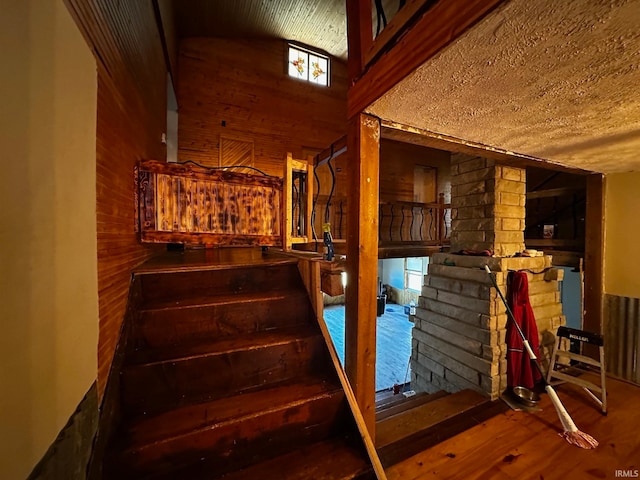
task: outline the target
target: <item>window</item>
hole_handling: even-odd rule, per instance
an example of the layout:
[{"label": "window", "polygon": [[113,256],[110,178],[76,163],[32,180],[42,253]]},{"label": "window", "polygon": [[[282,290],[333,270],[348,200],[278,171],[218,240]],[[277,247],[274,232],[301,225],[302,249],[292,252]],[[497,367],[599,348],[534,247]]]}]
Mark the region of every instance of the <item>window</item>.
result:
[{"label": "window", "polygon": [[428,261],[428,257],[412,257],[405,259],[405,285],[407,289],[420,292],[423,285],[424,276],[427,272]]},{"label": "window", "polygon": [[288,72],[289,76],[308,81],[312,83],[324,86],[328,86],[329,82],[329,59],[325,56],[296,46],[296,47],[290,45],[288,49]]}]

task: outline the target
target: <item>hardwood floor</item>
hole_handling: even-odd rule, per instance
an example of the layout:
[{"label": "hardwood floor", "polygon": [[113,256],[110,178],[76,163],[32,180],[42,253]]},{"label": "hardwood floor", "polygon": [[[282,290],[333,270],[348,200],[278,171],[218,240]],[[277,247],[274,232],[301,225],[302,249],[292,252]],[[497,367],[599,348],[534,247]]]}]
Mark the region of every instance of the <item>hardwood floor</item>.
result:
[{"label": "hardwood floor", "polygon": [[[409,383],[411,378],[411,370],[407,371],[407,366],[411,352],[411,343],[413,323],[408,320],[408,316],[404,314],[403,305],[387,304],[383,315],[377,318],[376,372],[376,391],[391,388],[396,383],[400,384],[404,383],[406,377]],[[326,306],[324,310],[324,318],[333,340],[341,362],[344,366],[344,333],[345,305],[336,305],[334,306]]]},{"label": "hardwood floor", "polygon": [[389,480],[460,479],[542,479],[546,480],[597,479],[616,478],[616,470],[630,470],[632,474],[640,469],[640,387],[608,377],[607,382],[609,406],[609,416],[602,416],[599,410],[579,387],[567,384],[555,388],[579,429],[594,436],[601,444],[594,450],[583,450],[569,444],[557,435],[562,429],[555,411],[547,395],[543,395],[540,405],[543,411],[535,413],[518,412],[509,410],[385,470]]}]

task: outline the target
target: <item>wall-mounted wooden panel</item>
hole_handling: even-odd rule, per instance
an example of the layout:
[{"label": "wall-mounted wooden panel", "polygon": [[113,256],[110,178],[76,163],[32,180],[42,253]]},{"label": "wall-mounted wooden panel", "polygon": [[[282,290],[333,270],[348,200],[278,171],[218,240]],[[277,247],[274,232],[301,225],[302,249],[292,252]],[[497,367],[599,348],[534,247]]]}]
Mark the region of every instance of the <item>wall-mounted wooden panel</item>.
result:
[{"label": "wall-mounted wooden panel", "polygon": [[139,203],[141,223],[139,228],[143,242],[207,244],[212,245],[282,245],[281,229],[283,180],[279,178],[198,167],[187,164],[179,164],[145,160],[139,167]]},{"label": "wall-mounted wooden panel", "polygon": [[214,165],[218,163],[221,137],[254,139],[254,166],[271,175],[282,176],[284,161],[287,152],[291,152],[294,158],[303,158],[303,149],[323,149],[346,133],[346,70],[344,65],[334,60],[331,69],[331,87],[322,87],[289,77],[286,73],[284,61],[286,42],[274,40],[236,40],[205,38],[187,38],[180,43],[178,102],[180,106],[179,139],[179,162],[191,160],[203,165]]},{"label": "wall-mounted wooden panel", "polygon": [[98,74],[96,189],[99,308],[98,383],[100,396],[104,390],[125,310],[131,269],[149,257],[158,248],[140,244],[134,230],[134,186],[133,169],[137,161],[148,158],[165,159],[166,153],[160,134],[165,131],[166,105],[166,66],[155,18],[152,2],[114,2],[107,0],[66,0],[67,6],[96,57]]}]

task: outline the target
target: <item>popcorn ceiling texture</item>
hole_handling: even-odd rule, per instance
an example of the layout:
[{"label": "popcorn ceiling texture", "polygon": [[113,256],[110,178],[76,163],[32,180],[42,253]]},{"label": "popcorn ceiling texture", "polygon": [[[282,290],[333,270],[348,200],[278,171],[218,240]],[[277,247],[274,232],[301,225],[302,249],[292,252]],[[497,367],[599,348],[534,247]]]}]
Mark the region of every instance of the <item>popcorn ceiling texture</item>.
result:
[{"label": "popcorn ceiling texture", "polygon": [[640,96],[638,90],[640,77],[640,0],[583,0],[543,1],[515,0],[506,3],[373,104],[367,111],[384,119],[574,167],[606,173],[640,170]]}]

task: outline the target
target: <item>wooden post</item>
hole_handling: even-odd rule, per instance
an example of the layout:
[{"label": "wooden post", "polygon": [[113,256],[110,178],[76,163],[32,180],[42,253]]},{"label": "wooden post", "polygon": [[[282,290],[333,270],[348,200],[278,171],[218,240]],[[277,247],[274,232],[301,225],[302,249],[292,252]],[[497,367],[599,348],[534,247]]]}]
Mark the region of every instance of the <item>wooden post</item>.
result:
[{"label": "wooden post", "polygon": [[312,216],[314,192],[313,193],[314,181],[314,160],[312,155],[307,155],[306,176],[306,194],[304,211],[305,209],[305,229],[304,234],[307,242],[311,242],[313,237],[313,233]]},{"label": "wooden post", "polygon": [[[586,208],[586,214],[584,288],[585,295],[584,312],[584,330],[596,333],[603,333],[602,324],[602,313],[604,289],[603,274],[604,240],[604,176],[600,174],[587,175]],[[599,351],[595,348],[586,348],[585,353],[596,359]]]},{"label": "wooden post", "polygon": [[437,228],[437,233],[436,238],[440,246],[445,238],[445,222],[444,193],[440,193],[438,201],[439,205],[437,212],[438,217]]},{"label": "wooden post", "polygon": [[283,238],[282,245],[284,251],[290,251],[292,247],[292,235],[293,207],[292,189],[293,177],[293,161],[292,154],[288,152],[285,159],[284,170],[283,202],[284,204],[282,215],[282,227],[283,229],[282,234]]},{"label": "wooden post", "polygon": [[369,49],[373,42],[372,19],[372,4],[371,0],[347,0],[346,4],[347,12],[347,21],[348,43],[349,52],[348,67],[349,80],[351,85],[363,72],[365,67],[365,54]]},{"label": "wooden post", "polygon": [[[283,202],[284,204],[282,217],[283,227],[282,239],[283,250],[290,251],[293,243],[305,243],[311,240],[311,220],[313,200],[313,156],[308,156],[307,161],[296,160],[292,158],[292,153],[287,153],[285,160],[284,171],[283,175],[284,181]],[[293,171],[300,172],[304,172],[307,176],[307,189],[303,201],[304,205],[303,209],[304,213],[304,231],[297,235],[298,232],[293,232],[293,224],[294,220],[299,220],[294,218],[294,211],[292,187],[294,181],[293,176]]]},{"label": "wooden post", "polygon": [[349,197],[347,252],[347,274],[345,328],[345,369],[371,437],[375,439],[375,371],[376,349],[376,311],[378,248],[379,159],[380,124],[377,118],[364,114],[359,114],[348,122],[348,163]]}]

